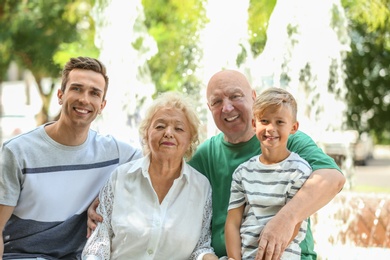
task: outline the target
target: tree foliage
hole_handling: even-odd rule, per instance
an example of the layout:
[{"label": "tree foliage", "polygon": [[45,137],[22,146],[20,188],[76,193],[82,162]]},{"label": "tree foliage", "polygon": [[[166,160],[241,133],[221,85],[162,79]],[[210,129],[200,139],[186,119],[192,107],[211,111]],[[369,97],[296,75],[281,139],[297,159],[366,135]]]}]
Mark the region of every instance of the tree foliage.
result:
[{"label": "tree foliage", "polygon": [[[33,75],[36,81],[39,93],[42,100],[42,108],[37,121],[37,125],[49,121],[49,108],[52,95],[63,64],[68,60],[70,56],[79,55],[84,55],[97,56],[98,53],[91,43],[93,32],[93,22],[88,13],[92,5],[92,0],[79,0],[75,1],[71,0],[41,1],[37,0],[25,1],[19,1],[5,0],[0,7],[0,27],[8,30],[2,30],[0,38],[0,52],[8,53],[9,57],[4,63],[15,60],[20,67],[29,70]],[[51,82],[49,87],[43,86],[43,79],[50,78]],[[0,67],[2,74],[4,75],[4,67]]]},{"label": "tree foliage", "polygon": [[389,119],[390,111],[390,1],[386,0],[376,0],[370,1],[354,0],[345,0],[343,4],[350,22],[349,27],[349,32],[351,39],[351,49],[345,61],[347,77],[345,81],[348,91],[346,98],[349,106],[348,115],[348,123],[353,129],[357,129],[360,132],[369,132],[373,134],[379,143],[390,143],[390,123]]},{"label": "tree foliage", "polygon": [[151,71],[152,78],[156,85],[157,92],[164,92],[168,90],[178,90],[191,94],[195,94],[194,89],[198,89],[199,82],[194,75],[202,56],[202,52],[198,46],[200,29],[202,29],[206,21],[207,21],[203,1],[197,0],[142,0],[146,19],[146,25],[150,34],[154,37],[158,47],[158,54],[153,57],[148,63]]},{"label": "tree foliage", "polygon": [[[42,1],[38,0],[22,1],[3,0],[0,5],[0,82],[2,82],[11,61],[16,61],[20,67],[31,71],[36,80],[43,104],[39,124],[49,120],[49,106],[51,97],[62,66],[72,56],[85,55],[97,57],[99,52],[94,45],[94,22],[89,13],[96,0],[62,0]],[[361,132],[369,131],[376,135],[378,141],[390,140],[390,121],[388,120],[390,101],[390,0],[341,0],[349,21],[349,34],[351,38],[351,49],[345,61],[347,77],[345,83],[348,90],[346,97],[348,104],[348,126]],[[200,32],[207,23],[205,4],[206,0],[142,0],[148,30],[157,43],[158,53],[148,63],[158,93],[170,90],[177,90],[188,93],[196,100],[200,99],[199,86],[204,83],[199,81],[195,72],[199,68],[203,53],[199,46]],[[249,39],[252,53],[255,57],[262,53],[267,39],[266,33],[269,19],[276,4],[276,0],[266,1],[250,0],[248,26]],[[41,82],[45,78],[52,78],[50,87],[44,87]]]},{"label": "tree foliage", "polygon": [[276,0],[264,1],[250,0],[250,4],[248,12],[248,19],[249,41],[251,46],[251,50],[254,56],[258,56],[264,50],[265,44],[267,40],[267,30],[270,17],[276,4]]}]

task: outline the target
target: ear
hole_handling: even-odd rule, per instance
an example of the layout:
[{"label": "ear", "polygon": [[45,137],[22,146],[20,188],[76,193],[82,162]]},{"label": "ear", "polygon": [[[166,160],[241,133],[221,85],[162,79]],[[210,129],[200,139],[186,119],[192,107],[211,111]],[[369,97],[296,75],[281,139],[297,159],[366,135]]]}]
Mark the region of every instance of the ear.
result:
[{"label": "ear", "polygon": [[255,100],[257,95],[255,90],[253,88],[252,93],[252,98],[254,102]]},{"label": "ear", "polygon": [[292,134],[296,133],[299,127],[299,123],[297,120],[292,126],[290,133],[291,134]]},{"label": "ear", "polygon": [[99,114],[102,112],[106,105],[106,100],[103,100],[100,106],[100,109]]},{"label": "ear", "polygon": [[61,89],[58,89],[57,94],[58,101],[60,105],[62,105],[62,101],[63,103],[62,98],[64,93],[63,93]]},{"label": "ear", "polygon": [[252,118],[252,126],[254,131],[256,131],[256,119],[254,118]]}]

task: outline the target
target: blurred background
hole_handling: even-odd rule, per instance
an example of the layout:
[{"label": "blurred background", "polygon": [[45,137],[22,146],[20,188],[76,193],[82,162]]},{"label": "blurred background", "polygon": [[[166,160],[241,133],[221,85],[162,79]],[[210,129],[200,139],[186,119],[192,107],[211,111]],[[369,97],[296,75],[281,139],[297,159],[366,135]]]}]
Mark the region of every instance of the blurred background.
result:
[{"label": "blurred background", "polygon": [[[71,56],[89,56],[98,58],[106,64],[110,80],[106,108],[92,127],[99,131],[112,134],[139,147],[138,124],[146,107],[161,92],[176,90],[192,95],[203,123],[201,139],[205,139],[218,132],[207,109],[205,97],[205,87],[211,75],[222,69],[238,69],[246,75],[258,93],[270,86],[284,87],[295,96],[298,102],[300,129],[310,135],[322,149],[336,160],[348,180],[344,190],[328,205],[314,216],[314,235],[320,259],[358,259],[379,258],[390,255],[390,119],[390,0],[271,0],[267,1],[245,0],[59,0],[44,1],[33,0],[1,0],[0,5],[0,138],[1,142],[58,117],[59,107],[56,95],[60,82],[61,69]],[[344,255],[339,247],[354,249]]]}]

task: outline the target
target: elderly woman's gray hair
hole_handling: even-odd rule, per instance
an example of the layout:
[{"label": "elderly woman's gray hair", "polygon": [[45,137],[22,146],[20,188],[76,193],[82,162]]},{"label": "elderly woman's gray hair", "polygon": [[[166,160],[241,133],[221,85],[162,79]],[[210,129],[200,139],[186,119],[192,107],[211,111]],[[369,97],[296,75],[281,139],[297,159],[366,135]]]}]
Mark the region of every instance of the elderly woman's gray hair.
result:
[{"label": "elderly woman's gray hair", "polygon": [[169,108],[174,108],[179,110],[183,112],[189,123],[191,141],[188,149],[185,153],[184,156],[186,160],[190,159],[195,151],[199,143],[199,131],[200,121],[197,115],[196,108],[192,105],[192,101],[188,97],[181,93],[173,91],[169,91],[161,94],[155,99],[151,105],[147,110],[143,119],[140,124],[139,129],[139,133],[142,140],[143,151],[145,155],[150,153],[150,148],[148,144],[148,130],[151,125],[152,118],[160,109]]}]

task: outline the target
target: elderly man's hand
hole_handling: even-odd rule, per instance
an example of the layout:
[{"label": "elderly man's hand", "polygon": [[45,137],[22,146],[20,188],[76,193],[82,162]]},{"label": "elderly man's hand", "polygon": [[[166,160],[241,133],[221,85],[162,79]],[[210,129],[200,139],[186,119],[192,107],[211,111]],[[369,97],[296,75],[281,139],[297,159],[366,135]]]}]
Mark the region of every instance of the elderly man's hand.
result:
[{"label": "elderly man's hand", "polygon": [[276,216],[270,220],[264,228],[260,235],[259,242],[259,249],[257,254],[255,260],[279,260],[286,247],[287,247],[294,236],[294,230],[297,225],[290,220],[281,218],[278,216]]}]

